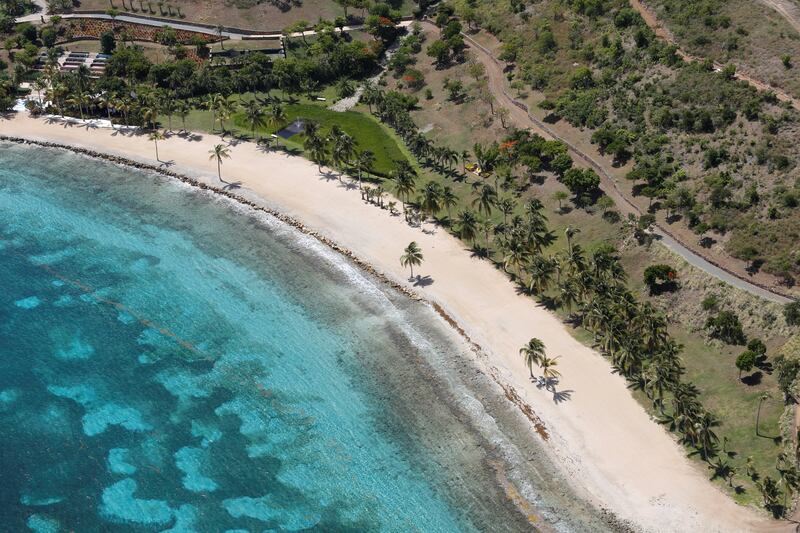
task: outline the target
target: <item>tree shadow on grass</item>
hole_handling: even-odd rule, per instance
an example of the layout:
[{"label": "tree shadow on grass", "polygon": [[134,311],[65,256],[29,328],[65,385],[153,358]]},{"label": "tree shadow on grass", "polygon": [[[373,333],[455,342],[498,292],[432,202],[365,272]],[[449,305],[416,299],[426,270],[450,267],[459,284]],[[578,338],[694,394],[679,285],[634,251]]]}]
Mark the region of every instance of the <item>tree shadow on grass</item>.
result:
[{"label": "tree shadow on grass", "polygon": [[742,377],[741,380],[743,383],[749,386],[755,386],[760,384],[762,379],[763,375],[761,371],[757,371],[752,374]]}]

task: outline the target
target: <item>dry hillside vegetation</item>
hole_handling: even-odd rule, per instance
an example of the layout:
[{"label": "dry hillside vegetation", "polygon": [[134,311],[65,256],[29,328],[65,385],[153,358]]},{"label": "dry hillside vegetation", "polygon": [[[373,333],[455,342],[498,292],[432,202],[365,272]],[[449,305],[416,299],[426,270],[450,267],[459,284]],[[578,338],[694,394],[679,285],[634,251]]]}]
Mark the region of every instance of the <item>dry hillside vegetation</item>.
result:
[{"label": "dry hillside vegetation", "polygon": [[593,132],[592,140],[620,165],[630,165],[633,194],[647,199],[651,211],[671,223],[691,228],[705,246],[722,246],[735,257],[749,261],[751,270],[763,269],[792,286],[800,275],[800,173],[797,167],[800,156],[797,146],[798,114],[778,103],[774,97],[733,79],[733,67],[717,73],[709,64],[686,64],[676,56],[674,47],[659,40],[624,0],[588,0],[523,2],[515,0],[509,4],[484,1],[456,3],[456,12],[503,41],[502,58],[512,64],[514,83],[518,90],[542,91],[548,98],[539,105],[551,111],[551,120],[562,120]]},{"label": "dry hillside vegetation", "polygon": [[795,63],[800,61],[800,34],[781,13],[768,6],[769,0],[648,0],[647,4],[662,24],[675,37],[682,47],[691,53],[711,58],[722,63],[732,62],[754,77],[780,89],[800,97],[800,77]]}]

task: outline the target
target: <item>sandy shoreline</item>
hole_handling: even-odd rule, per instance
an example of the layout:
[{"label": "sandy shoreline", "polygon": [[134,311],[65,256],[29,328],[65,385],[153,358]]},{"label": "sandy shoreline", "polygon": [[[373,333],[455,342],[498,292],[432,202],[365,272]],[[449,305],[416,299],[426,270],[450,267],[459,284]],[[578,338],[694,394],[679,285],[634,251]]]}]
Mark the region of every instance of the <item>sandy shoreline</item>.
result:
[{"label": "sandy shoreline", "polygon": [[[441,307],[487,355],[497,374],[542,421],[549,436],[547,445],[557,457],[566,474],[590,500],[649,531],[749,531],[781,527],[747,509],[740,507],[708,481],[704,471],[689,462],[671,436],[651,420],[631,396],[622,378],[611,373],[609,364],[601,356],[572,338],[558,319],[519,294],[504,275],[487,262],[471,258],[460,242],[443,231],[424,232],[361,200],[358,191],[341,184],[335,175],[320,175],[313,163],[281,153],[267,153],[249,142],[230,146],[232,158],[223,163],[223,178],[242,185],[230,192],[251,201],[261,197],[268,208],[293,218],[340,251],[350,250],[399,288],[411,290]],[[155,164],[153,145],[146,136],[54,124],[19,114],[8,120],[0,120],[0,134],[102,152],[150,165]],[[217,186],[216,163],[208,160],[208,149],[220,141],[217,136],[197,135],[190,139],[174,136],[158,144],[161,158],[175,161],[168,169]],[[564,377],[557,389],[571,392],[570,400],[556,404],[551,393],[532,384],[517,350],[533,335],[543,339],[550,355],[562,355],[559,365]],[[420,273],[433,279],[431,285],[413,288],[398,260],[404,246],[413,239],[419,243],[426,257]]]}]

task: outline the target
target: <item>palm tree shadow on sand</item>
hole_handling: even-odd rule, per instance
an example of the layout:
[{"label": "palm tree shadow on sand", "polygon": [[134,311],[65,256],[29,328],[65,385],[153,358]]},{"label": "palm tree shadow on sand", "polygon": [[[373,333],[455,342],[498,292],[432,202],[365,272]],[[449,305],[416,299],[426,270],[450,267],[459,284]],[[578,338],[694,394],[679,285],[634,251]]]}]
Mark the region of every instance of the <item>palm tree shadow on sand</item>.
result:
[{"label": "palm tree shadow on sand", "polygon": [[541,376],[537,378],[532,378],[535,384],[538,389],[544,389],[552,393],[554,403],[559,404],[572,399],[571,398],[574,391],[570,389],[558,390],[557,391],[556,386],[559,382],[559,378],[545,378]]},{"label": "palm tree shadow on sand", "polygon": [[417,275],[414,279],[415,280],[413,284],[414,287],[426,287],[432,285],[434,282],[430,275],[422,276]]}]

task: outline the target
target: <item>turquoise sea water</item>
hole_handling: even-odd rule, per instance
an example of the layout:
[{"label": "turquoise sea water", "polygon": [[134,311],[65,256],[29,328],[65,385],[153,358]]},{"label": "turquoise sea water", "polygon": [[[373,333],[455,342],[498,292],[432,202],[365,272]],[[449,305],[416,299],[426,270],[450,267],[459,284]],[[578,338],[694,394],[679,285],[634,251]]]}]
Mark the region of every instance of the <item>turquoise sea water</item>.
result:
[{"label": "turquoise sea water", "polygon": [[0,531],[143,531],[196,532],[327,531],[522,531],[536,528],[597,531],[603,527],[588,507],[572,496],[550,469],[532,432],[432,311],[387,289],[311,239],[266,216],[257,215],[163,177],[116,166],[61,151],[0,144]]}]

